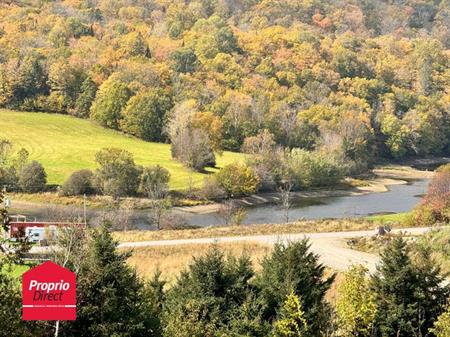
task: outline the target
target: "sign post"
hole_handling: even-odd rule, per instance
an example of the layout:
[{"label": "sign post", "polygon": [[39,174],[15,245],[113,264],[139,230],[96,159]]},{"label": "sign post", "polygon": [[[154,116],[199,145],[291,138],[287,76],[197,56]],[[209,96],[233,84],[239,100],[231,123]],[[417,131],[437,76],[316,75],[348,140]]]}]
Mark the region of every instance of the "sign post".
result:
[{"label": "sign post", "polygon": [[22,283],[22,320],[42,320],[49,321],[72,320],[76,320],[76,274],[50,261],[48,261],[24,273]]}]

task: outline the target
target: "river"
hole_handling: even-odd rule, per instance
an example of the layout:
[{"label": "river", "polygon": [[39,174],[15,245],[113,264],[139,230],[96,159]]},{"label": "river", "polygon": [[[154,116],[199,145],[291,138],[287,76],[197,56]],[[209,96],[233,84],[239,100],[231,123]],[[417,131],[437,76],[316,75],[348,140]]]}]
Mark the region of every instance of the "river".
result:
[{"label": "river", "polygon": [[[377,214],[399,213],[409,211],[420,202],[421,198],[426,192],[429,180],[415,180],[406,184],[392,185],[388,186],[388,191],[380,193],[371,193],[354,196],[328,197],[322,198],[305,198],[292,201],[292,205],[289,211],[289,220],[294,221],[300,219],[348,218],[367,216]],[[281,223],[285,222],[286,211],[276,204],[263,204],[256,206],[246,208],[247,214],[243,224]],[[216,213],[209,213],[207,214],[186,214],[188,220],[191,225],[203,226],[214,225],[224,225],[224,220]]]}]

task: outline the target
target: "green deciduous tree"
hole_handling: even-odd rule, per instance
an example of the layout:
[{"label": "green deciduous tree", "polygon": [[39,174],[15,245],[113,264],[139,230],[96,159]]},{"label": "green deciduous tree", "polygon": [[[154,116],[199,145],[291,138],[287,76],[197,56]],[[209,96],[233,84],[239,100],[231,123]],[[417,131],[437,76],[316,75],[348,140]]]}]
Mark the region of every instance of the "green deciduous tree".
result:
[{"label": "green deciduous tree", "polygon": [[343,336],[363,337],[372,335],[376,312],[376,306],[373,293],[369,281],[367,269],[362,266],[354,266],[345,273],[343,282],[339,284],[337,291],[336,311],[339,325],[342,332]]},{"label": "green deciduous tree", "polygon": [[137,94],[130,99],[122,113],[122,120],[120,124],[121,129],[126,132],[146,140],[155,141],[161,141],[165,139],[163,132],[163,128],[167,122],[166,114],[172,107],[171,99],[163,90],[151,89]]},{"label": "green deciduous tree", "polygon": [[44,191],[46,186],[47,180],[47,176],[44,167],[40,163],[36,161],[32,161],[31,163],[23,167],[23,169],[19,173],[19,177],[18,184],[21,190],[25,192],[32,193],[40,192]]},{"label": "green deciduous tree", "polygon": [[115,129],[119,128],[121,118],[122,118],[121,112],[125,107],[132,94],[130,90],[125,83],[119,81],[112,78],[110,78],[101,85],[96,95],[96,97],[91,107],[91,118],[99,123],[103,126],[109,127]]},{"label": "green deciduous tree", "polygon": [[188,48],[182,48],[175,51],[171,54],[171,58],[174,63],[174,68],[176,72],[183,73],[191,73],[195,71],[198,65],[197,57],[195,53],[192,49]]},{"label": "green deciduous tree", "polygon": [[83,82],[81,86],[79,95],[76,100],[74,110],[74,114],[79,117],[88,118],[90,113],[90,109],[95,99],[96,94],[97,90],[97,86],[89,76]]},{"label": "green deciduous tree", "polygon": [[97,185],[100,191],[115,198],[119,198],[123,196],[131,195],[135,194],[139,185],[139,179],[140,171],[134,162],[132,154],[125,150],[114,148],[105,148],[96,153],[95,158],[96,162],[99,166],[95,173],[95,177]]}]

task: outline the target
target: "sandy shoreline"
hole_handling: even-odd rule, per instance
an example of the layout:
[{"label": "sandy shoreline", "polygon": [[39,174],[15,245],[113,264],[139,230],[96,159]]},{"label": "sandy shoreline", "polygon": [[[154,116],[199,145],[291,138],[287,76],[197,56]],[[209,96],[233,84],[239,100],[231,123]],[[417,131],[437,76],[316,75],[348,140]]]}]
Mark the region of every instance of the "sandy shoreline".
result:
[{"label": "sandy shoreline", "polygon": [[[403,184],[407,184],[409,180],[426,179],[431,179],[434,173],[433,171],[426,171],[418,170],[408,166],[394,165],[377,168],[371,170],[375,177],[362,180],[363,184],[349,189],[335,189],[337,190],[326,189],[292,192],[292,198],[320,198],[329,197],[352,196],[357,196],[372,193],[381,193],[389,191],[387,186]],[[247,197],[235,199],[234,202],[243,207],[248,206],[252,206],[279,202],[279,193],[269,192],[252,195]],[[222,203],[213,203],[206,205],[189,206],[183,207],[174,207],[175,211],[183,213],[196,214],[205,214],[217,212],[221,208]]]}]

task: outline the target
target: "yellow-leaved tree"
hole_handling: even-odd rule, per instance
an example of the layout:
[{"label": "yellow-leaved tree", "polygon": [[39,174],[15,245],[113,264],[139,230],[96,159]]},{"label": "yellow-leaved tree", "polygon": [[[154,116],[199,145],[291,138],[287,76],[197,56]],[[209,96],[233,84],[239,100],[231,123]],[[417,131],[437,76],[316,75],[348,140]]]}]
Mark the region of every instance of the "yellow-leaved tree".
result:
[{"label": "yellow-leaved tree", "polygon": [[337,292],[336,311],[338,319],[338,324],[343,336],[352,336],[356,337],[369,336],[373,328],[376,312],[376,305],[375,300],[370,288],[369,281],[367,277],[368,270],[362,266],[354,266],[346,272],[344,280],[338,287]]},{"label": "yellow-leaved tree", "polygon": [[308,331],[308,327],[307,322],[304,316],[304,312],[302,308],[301,298],[298,296],[296,296],[292,291],[287,297],[280,311],[278,320],[274,324],[274,331],[273,333],[274,337],[299,337],[306,336],[306,332]]}]

